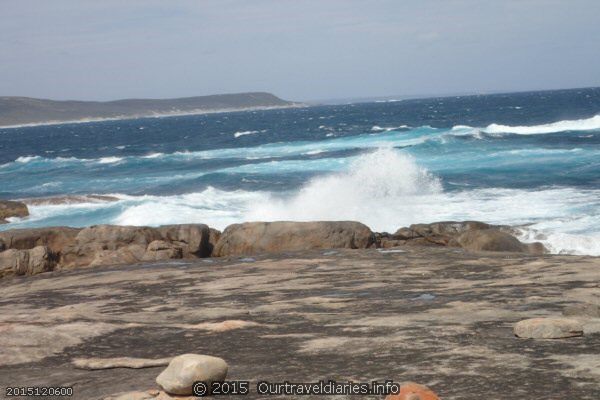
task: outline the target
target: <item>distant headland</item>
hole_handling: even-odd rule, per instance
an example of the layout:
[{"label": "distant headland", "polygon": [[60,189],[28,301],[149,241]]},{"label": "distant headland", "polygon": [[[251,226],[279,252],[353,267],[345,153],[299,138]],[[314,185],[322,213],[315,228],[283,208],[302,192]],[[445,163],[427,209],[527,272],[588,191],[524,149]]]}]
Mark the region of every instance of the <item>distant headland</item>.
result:
[{"label": "distant headland", "polygon": [[270,93],[262,92],[251,92],[247,93],[225,94],[169,99],[127,99],[103,102],[93,101],[61,101],[23,97],[0,97],[0,127],[4,127],[51,124],[70,122],[83,122],[103,120],[163,116],[188,115],[216,112],[292,107],[302,106],[303,104],[284,100]]}]

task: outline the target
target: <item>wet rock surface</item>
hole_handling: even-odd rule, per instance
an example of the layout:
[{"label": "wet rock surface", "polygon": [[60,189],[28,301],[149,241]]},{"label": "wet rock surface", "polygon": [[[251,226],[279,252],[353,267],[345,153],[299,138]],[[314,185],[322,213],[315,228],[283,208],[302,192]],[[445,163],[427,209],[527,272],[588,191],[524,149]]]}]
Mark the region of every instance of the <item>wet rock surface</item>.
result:
[{"label": "wet rock surface", "polygon": [[258,380],[304,382],[332,379],[353,382],[392,379],[397,382],[412,381],[425,385],[443,399],[491,399],[521,398],[531,400],[563,399],[596,400],[600,397],[600,338],[599,319],[588,315],[578,320],[584,328],[584,336],[555,340],[524,340],[513,336],[513,325],[523,319],[560,317],[564,309],[580,304],[600,305],[600,258],[577,256],[539,256],[503,253],[470,254],[459,248],[408,246],[401,252],[382,252],[375,249],[324,251],[320,250],[274,255],[256,255],[250,264],[237,257],[203,260],[187,260],[53,272],[27,277],[0,280],[0,386],[74,386],[74,399],[102,399],[137,390],[142,398],[167,398],[154,381],[165,367],[88,370],[75,368],[73,358],[112,358],[123,357],[157,359],[188,353],[207,354],[225,359],[229,365],[227,379],[252,381],[250,398],[259,398],[254,386]]},{"label": "wet rock surface", "polygon": [[27,207],[24,203],[17,201],[0,200],[0,224],[4,223],[8,223],[7,218],[17,217],[21,218],[29,215],[29,211]]}]

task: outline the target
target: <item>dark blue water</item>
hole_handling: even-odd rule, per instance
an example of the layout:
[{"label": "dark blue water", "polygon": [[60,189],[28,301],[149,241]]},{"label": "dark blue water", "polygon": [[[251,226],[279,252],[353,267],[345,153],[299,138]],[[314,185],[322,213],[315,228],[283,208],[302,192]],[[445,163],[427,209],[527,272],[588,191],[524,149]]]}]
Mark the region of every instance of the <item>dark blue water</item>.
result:
[{"label": "dark blue water", "polygon": [[82,225],[101,223],[156,224],[193,221],[210,223],[222,229],[228,223],[251,219],[358,219],[379,230],[392,230],[406,223],[468,218],[515,224],[532,224],[527,233],[532,238],[544,234],[548,245],[559,251],[594,253],[599,250],[600,202],[600,88],[441,98],[272,110],[0,129],[0,198],[26,198],[82,194],[112,194],[120,201],[32,206],[32,217],[9,226]]}]

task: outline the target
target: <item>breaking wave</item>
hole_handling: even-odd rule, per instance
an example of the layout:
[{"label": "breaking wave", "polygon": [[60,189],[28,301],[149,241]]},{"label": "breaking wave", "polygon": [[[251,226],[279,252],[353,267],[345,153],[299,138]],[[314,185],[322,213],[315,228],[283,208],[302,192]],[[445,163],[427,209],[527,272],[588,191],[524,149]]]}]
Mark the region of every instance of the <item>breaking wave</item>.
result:
[{"label": "breaking wave", "polygon": [[383,127],[376,125],[374,125],[371,129],[371,131],[377,132],[381,132],[384,131],[384,132],[388,131],[392,131],[400,129],[405,129],[409,128],[408,125],[403,125],[392,127]]},{"label": "breaking wave", "polygon": [[[228,191],[210,187],[198,192],[166,196],[109,194],[115,201],[84,200],[80,203],[59,204],[35,203],[29,205],[31,216],[27,219],[12,222],[11,228],[60,225],[83,226],[99,223],[109,223],[125,225],[156,225],[179,223],[205,223],[222,230],[229,224],[255,220],[355,220],[363,222],[374,230],[392,232],[402,226],[446,220],[481,220],[491,223],[523,226],[521,239],[525,241],[541,241],[554,253],[600,255],[600,234],[597,228],[600,224],[600,190],[584,190],[560,187],[535,190],[491,188],[447,192],[443,190],[440,179],[417,163],[414,158],[399,150],[384,148],[356,157],[343,171],[315,177],[298,190],[278,195],[272,192],[239,190]],[[524,207],[523,204],[537,204],[539,207]]]},{"label": "breaking wave", "polygon": [[544,134],[571,131],[579,131],[596,130],[600,129],[600,115],[595,116],[587,119],[571,120],[564,120],[546,124],[527,126],[513,126],[497,124],[491,124],[482,130],[488,134],[509,133],[523,135],[527,135]]},{"label": "breaking wave", "polygon": [[315,178],[310,181],[289,199],[273,199],[267,203],[255,205],[248,215],[250,220],[276,220],[280,219],[303,220],[335,219],[340,220],[358,220],[381,228],[397,218],[390,219],[390,210],[396,210],[399,203],[405,205],[413,203],[416,197],[434,195],[441,192],[442,186],[439,180],[425,169],[417,165],[413,158],[408,155],[392,149],[386,148],[361,156],[351,163],[347,171]]},{"label": "breaking wave", "polygon": [[239,131],[234,133],[234,137],[237,138],[243,136],[255,134],[260,132],[258,131]]},{"label": "breaking wave", "polygon": [[[553,133],[568,131],[589,131],[600,130],[600,114],[587,119],[573,120],[565,120],[546,124],[526,126],[512,126],[493,123],[485,127],[473,127],[465,125],[456,125],[450,129],[436,128],[425,126],[414,128],[404,125],[385,127],[376,125],[371,128],[371,132],[381,132],[377,135],[367,134],[330,138],[321,141],[307,142],[290,142],[272,143],[251,147],[230,148],[196,151],[181,151],[165,154],[160,152],[137,156],[108,156],[95,159],[91,159],[68,157],[47,158],[36,155],[20,156],[13,162],[21,165],[34,162],[40,164],[74,162],[108,164],[133,161],[140,159],[172,160],[197,158],[202,159],[225,158],[244,158],[251,159],[298,155],[310,155],[318,152],[335,151],[357,148],[378,148],[384,146],[414,146],[449,135],[454,136],[470,136],[481,139],[485,133],[492,136],[504,134],[533,135]],[[263,131],[240,131],[233,134],[235,138],[264,132]],[[12,163],[0,164],[1,169],[8,166]]]}]

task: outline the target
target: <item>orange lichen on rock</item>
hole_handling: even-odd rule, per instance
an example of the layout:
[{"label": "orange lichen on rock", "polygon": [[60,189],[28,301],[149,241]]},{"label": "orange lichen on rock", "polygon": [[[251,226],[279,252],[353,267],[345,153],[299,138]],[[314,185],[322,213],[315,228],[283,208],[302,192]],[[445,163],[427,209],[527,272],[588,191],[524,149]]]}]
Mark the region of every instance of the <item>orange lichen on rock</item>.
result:
[{"label": "orange lichen on rock", "polygon": [[431,390],[427,387],[413,382],[408,382],[401,385],[400,393],[386,396],[386,400],[440,400],[440,398]]}]

